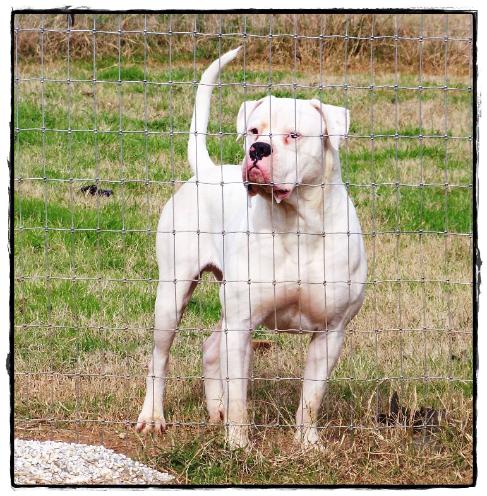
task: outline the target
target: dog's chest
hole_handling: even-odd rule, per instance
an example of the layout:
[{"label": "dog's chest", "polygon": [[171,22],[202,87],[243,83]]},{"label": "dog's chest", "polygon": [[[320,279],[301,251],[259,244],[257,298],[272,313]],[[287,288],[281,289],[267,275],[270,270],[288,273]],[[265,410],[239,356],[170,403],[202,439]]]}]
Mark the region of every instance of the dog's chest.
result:
[{"label": "dog's chest", "polygon": [[251,285],[251,291],[253,306],[252,312],[256,315],[264,315],[265,325],[272,329],[291,332],[310,331],[325,328],[344,316],[348,309],[354,306],[359,298],[363,288],[360,284],[350,285],[348,281],[357,279],[354,269],[359,252],[355,239],[348,239],[346,234],[335,234],[325,239],[320,235],[304,234],[298,236],[293,233],[285,235],[276,235],[265,242],[261,239],[254,247],[254,257],[249,258],[250,264],[251,281],[259,282]]},{"label": "dog's chest", "polygon": [[314,305],[309,305],[309,300],[303,300],[297,295],[286,301],[286,304],[276,306],[276,311],[269,314],[265,320],[265,324],[269,329],[273,329],[284,332],[302,332],[311,331],[324,328],[326,325],[326,315],[323,311],[323,305],[317,305],[317,300]]}]

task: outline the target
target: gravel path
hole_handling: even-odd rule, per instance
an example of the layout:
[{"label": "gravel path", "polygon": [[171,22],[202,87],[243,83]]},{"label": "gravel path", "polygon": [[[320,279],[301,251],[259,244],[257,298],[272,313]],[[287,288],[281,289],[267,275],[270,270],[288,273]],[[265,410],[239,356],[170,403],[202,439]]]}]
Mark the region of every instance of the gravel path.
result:
[{"label": "gravel path", "polygon": [[65,484],[83,485],[96,484],[114,484],[119,485],[128,484],[164,484],[173,480],[173,476],[152,469],[123,455],[118,454],[113,451],[102,446],[93,446],[80,444],[48,441],[29,441],[16,439],[14,443],[14,482],[19,485],[28,484],[50,484],[54,485]]}]

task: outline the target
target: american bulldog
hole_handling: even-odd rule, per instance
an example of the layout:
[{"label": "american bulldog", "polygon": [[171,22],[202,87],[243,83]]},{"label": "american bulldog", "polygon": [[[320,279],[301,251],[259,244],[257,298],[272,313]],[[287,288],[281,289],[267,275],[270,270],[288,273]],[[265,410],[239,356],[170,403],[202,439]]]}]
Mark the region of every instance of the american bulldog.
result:
[{"label": "american bulldog", "polygon": [[158,225],[156,243],[159,277],[155,310],[154,347],[149,367],[145,400],[136,427],[137,431],[162,433],[165,429],[163,399],[170,349],[184,311],[203,271],[212,271],[220,282],[221,320],[203,346],[203,369],[207,409],[211,421],[224,420],[229,448],[247,447],[248,442],[247,390],[252,349],[251,340],[252,330],[262,324],[275,331],[307,333],[311,336],[302,378],[302,391],[296,415],[296,439],[306,447],[318,444],[317,416],[328,380],[342,348],[346,324],[357,314],[363,302],[367,265],[360,224],[341,176],[339,145],[349,130],[349,111],[343,108],[325,104],[318,100],[268,97],[242,103],[237,119],[237,134],[243,138],[245,157],[242,164],[215,166],[205,146],[211,95],[221,69],[238,55],[238,48],[225,54],[205,71],[198,86],[188,143],[188,158],[194,176],[180,187],[164,207]]}]

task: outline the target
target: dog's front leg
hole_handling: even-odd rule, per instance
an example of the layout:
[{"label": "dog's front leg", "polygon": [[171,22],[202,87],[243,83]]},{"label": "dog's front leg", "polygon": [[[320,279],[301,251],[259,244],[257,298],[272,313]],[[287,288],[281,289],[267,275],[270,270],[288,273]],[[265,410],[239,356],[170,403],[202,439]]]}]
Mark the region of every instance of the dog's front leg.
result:
[{"label": "dog's front leg", "polygon": [[251,345],[250,338],[249,322],[245,320],[227,320],[223,319],[220,341],[220,367],[223,389],[223,407],[227,441],[231,449],[245,448],[248,444],[247,387],[248,381],[250,356],[249,349]]},{"label": "dog's front leg", "polygon": [[318,412],[327,386],[327,381],[337,361],[343,344],[344,335],[344,331],[341,327],[340,329],[329,330],[316,332],[312,337],[308,351],[306,364],[303,376],[303,387],[299,407],[296,414],[296,424],[297,428],[295,439],[305,447],[319,444],[319,437],[317,427]]}]

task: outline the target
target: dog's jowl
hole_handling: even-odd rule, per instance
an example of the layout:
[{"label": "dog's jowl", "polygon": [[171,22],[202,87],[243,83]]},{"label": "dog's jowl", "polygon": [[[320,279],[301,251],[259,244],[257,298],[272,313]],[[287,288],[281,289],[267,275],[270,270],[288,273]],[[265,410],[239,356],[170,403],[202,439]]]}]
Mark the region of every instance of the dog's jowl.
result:
[{"label": "dog's jowl", "polygon": [[363,302],[367,265],[360,225],[341,176],[339,146],[349,127],[349,114],[346,109],[311,100],[269,97],[243,102],[237,117],[237,132],[243,138],[245,157],[241,165],[215,166],[207,152],[206,140],[211,94],[220,70],[239,54],[238,48],[225,54],[205,71],[197,91],[188,147],[188,157],[194,176],[178,190],[164,208],[159,221],[156,248],[160,273],[155,310],[154,348],[149,365],[146,396],[137,424],[138,431],[163,433],[165,426],[163,400],[170,348],[182,315],[202,272],[211,271],[225,283],[220,285],[221,320],[203,346],[203,367],[207,408],[211,422],[223,419],[230,448],[248,446],[247,388],[252,350],[251,331],[261,324],[276,331],[310,333],[310,342],[303,374],[303,384],[296,415],[296,440],[307,446],[319,444],[317,417],[328,379],[342,348],[346,324],[357,314]]}]

